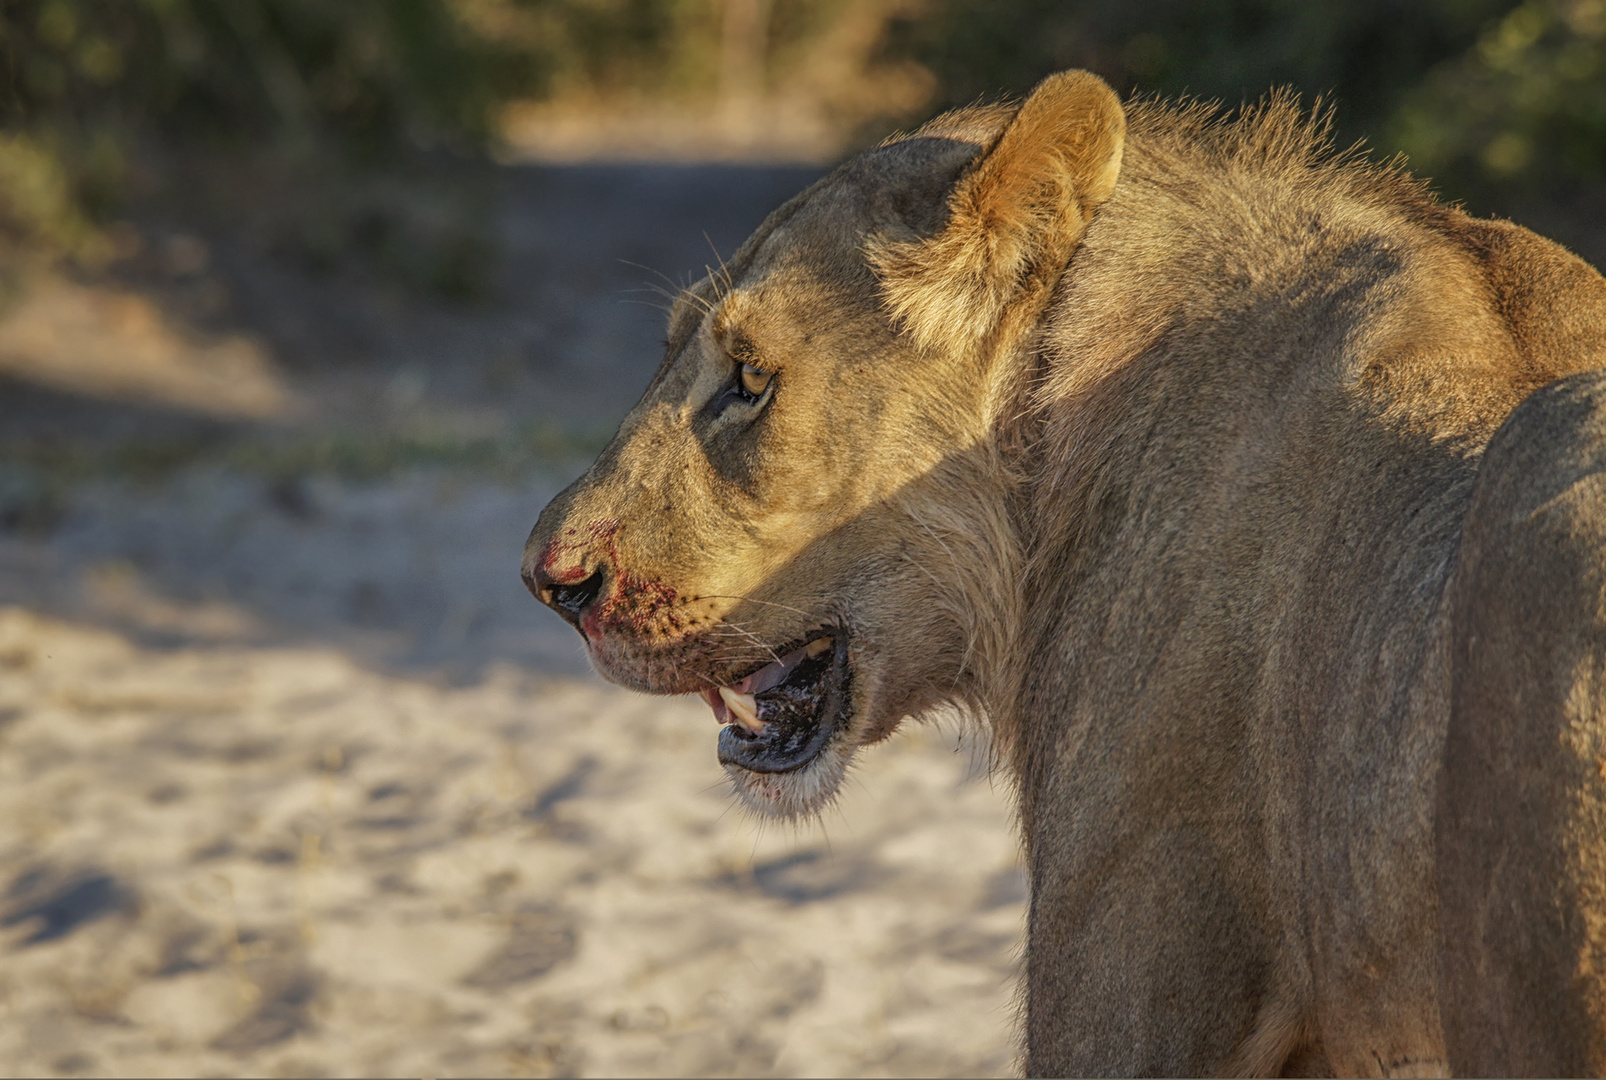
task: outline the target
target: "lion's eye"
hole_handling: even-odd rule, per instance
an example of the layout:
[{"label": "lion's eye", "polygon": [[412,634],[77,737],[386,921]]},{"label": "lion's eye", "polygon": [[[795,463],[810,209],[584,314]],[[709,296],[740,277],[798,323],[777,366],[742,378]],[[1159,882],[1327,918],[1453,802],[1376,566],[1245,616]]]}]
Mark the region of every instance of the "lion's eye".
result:
[{"label": "lion's eye", "polygon": [[762,395],[770,384],[773,378],[773,373],[756,367],[750,364],[744,363],[741,368],[740,379],[743,390],[752,398],[756,399]]}]

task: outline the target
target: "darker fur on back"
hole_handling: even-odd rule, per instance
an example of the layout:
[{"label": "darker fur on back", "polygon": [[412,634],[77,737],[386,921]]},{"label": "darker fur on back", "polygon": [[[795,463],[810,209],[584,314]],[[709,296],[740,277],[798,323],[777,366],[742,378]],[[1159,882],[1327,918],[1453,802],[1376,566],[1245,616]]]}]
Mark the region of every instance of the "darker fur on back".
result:
[{"label": "darker fur on back", "polygon": [[[1026,987],[1028,1064],[1031,1072],[1269,1072],[1284,1068],[1433,1073],[1447,1067],[1438,993],[1434,804],[1449,713],[1444,602],[1485,447],[1506,416],[1538,386],[1606,362],[1606,286],[1592,269],[1559,247],[1507,222],[1478,220],[1442,203],[1400,167],[1331,148],[1328,117],[1278,93],[1232,117],[1206,104],[1129,103],[1121,181],[1093,220],[1019,360],[1018,403],[1002,411],[994,485],[1009,485],[1016,540],[995,557],[1021,556],[1012,626],[971,634],[998,647],[973,663],[1000,754],[1017,780],[1034,886]],[[987,153],[1016,111],[981,106],[937,119],[916,134],[971,142]],[[986,482],[962,475],[942,489],[951,504]],[[971,611],[998,611],[995,594],[968,597]]]},{"label": "darker fur on back", "polygon": [[[1398,167],[1331,150],[1326,119],[1280,93],[1231,117],[1199,104],[1122,103],[1093,75],[1072,71],[1047,78],[1021,105],[961,109],[851,161],[776,212],[730,262],[676,305],[664,368],[597,463],[543,512],[526,550],[526,581],[573,620],[608,676],[650,692],[725,691],[817,634],[847,643],[819,756],[779,772],[726,765],[747,804],[784,817],[816,813],[831,800],[852,758],[912,716],[953,705],[986,717],[1018,792],[1032,884],[1025,982],[1027,1070],[1039,1074],[1509,1073],[1606,1070],[1606,981],[1573,974],[1606,970],[1606,703],[1606,613],[1596,582],[1606,518],[1606,395],[1584,370],[1606,364],[1606,281],[1563,249],[1520,228],[1443,206]],[[762,397],[732,396],[747,363],[767,373]],[[1514,810],[1490,814],[1482,796],[1498,780]],[[1516,779],[1502,772],[1511,753],[1535,764]]]},{"label": "darker fur on back", "polygon": [[1277,96],[1229,121],[1204,106],[1131,108],[1122,180],[1074,255],[1031,352],[1025,501],[1027,634],[991,715],[1018,778],[1034,886],[1028,970],[1028,1058],[1034,1072],[1268,1070],[1299,1052],[1340,1071],[1443,1069],[1443,1038],[1435,1002],[1438,964],[1432,806],[1448,716],[1443,601],[1484,448],[1505,417],[1536,386],[1606,361],[1606,289],[1594,271],[1555,245],[1504,222],[1478,221],[1441,204],[1401,170],[1330,150],[1325,120]]}]

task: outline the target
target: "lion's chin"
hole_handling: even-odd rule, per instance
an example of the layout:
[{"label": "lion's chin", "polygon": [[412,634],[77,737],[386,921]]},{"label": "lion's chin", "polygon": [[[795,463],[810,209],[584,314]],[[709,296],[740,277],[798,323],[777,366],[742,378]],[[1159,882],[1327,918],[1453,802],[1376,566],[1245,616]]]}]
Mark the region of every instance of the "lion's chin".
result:
[{"label": "lion's chin", "polygon": [[732,784],[733,793],[746,808],[763,816],[791,820],[815,816],[829,806],[836,796],[857,748],[845,732],[839,734],[807,764],[790,772],[776,773],[757,772],[728,763],[724,766]]}]

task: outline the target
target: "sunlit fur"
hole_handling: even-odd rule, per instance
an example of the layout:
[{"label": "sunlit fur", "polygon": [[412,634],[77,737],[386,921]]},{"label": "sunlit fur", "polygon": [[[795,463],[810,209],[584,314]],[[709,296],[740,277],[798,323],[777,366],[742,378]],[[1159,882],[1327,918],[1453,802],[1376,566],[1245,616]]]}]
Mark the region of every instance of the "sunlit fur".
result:
[{"label": "sunlit fur", "polygon": [[985,340],[1013,315],[1019,324],[1030,325],[1056,282],[1094,212],[1112,193],[1120,167],[1126,120],[1116,97],[1104,83],[1084,72],[1062,74],[1024,103],[997,133],[975,130],[1004,117],[984,109],[940,120],[916,133],[916,137],[962,136],[967,126],[990,144],[988,153],[961,179],[947,199],[947,226],[933,237],[895,238],[887,231],[871,236],[865,251],[882,282],[884,303],[905,331],[923,346],[940,349],[987,347]]},{"label": "sunlit fur", "polygon": [[[1024,992],[1026,1068],[1035,1074],[1598,1072],[1606,1069],[1606,892],[1593,877],[1606,836],[1606,728],[1589,673],[1606,667],[1606,610],[1578,567],[1600,565],[1606,485],[1568,484],[1606,439],[1606,391],[1578,375],[1519,403],[1544,384],[1606,364],[1606,283],[1585,263],[1525,230],[1444,207],[1403,171],[1330,150],[1325,123],[1282,94],[1228,117],[1205,105],[1122,104],[1091,75],[1051,76],[1021,105],[961,109],[851,161],[773,214],[738,253],[676,302],[663,368],[597,464],[543,512],[526,552],[526,574],[603,575],[606,585],[584,626],[598,671],[637,690],[681,694],[736,680],[822,628],[850,630],[852,716],[818,760],[790,774],[730,773],[739,798],[761,813],[796,818],[829,804],[856,754],[909,719],[954,706],[989,726],[995,759],[1017,790],[1032,887]],[[741,361],[776,373],[763,406],[714,407]],[[1500,756],[1511,740],[1537,764],[1507,784]],[[1509,547],[1559,507],[1567,512],[1532,550]],[[1511,788],[1509,813],[1480,799],[1497,781]],[[1499,884],[1499,912],[1480,900],[1485,880]]]}]

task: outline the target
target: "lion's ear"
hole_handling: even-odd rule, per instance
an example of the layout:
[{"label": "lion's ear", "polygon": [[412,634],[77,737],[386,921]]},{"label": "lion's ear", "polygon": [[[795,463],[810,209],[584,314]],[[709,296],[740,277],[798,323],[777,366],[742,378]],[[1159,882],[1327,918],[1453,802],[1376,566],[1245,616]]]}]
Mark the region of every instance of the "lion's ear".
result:
[{"label": "lion's ear", "polygon": [[1098,76],[1074,70],[1047,77],[1033,91],[991,147],[969,166],[948,197],[948,219],[938,234],[918,241],[873,236],[866,253],[878,275],[889,311],[923,344],[978,343],[1014,311],[1034,319],[1083,235],[1096,207],[1109,198],[1118,177],[1125,134],[1125,115],[1114,92]]}]

